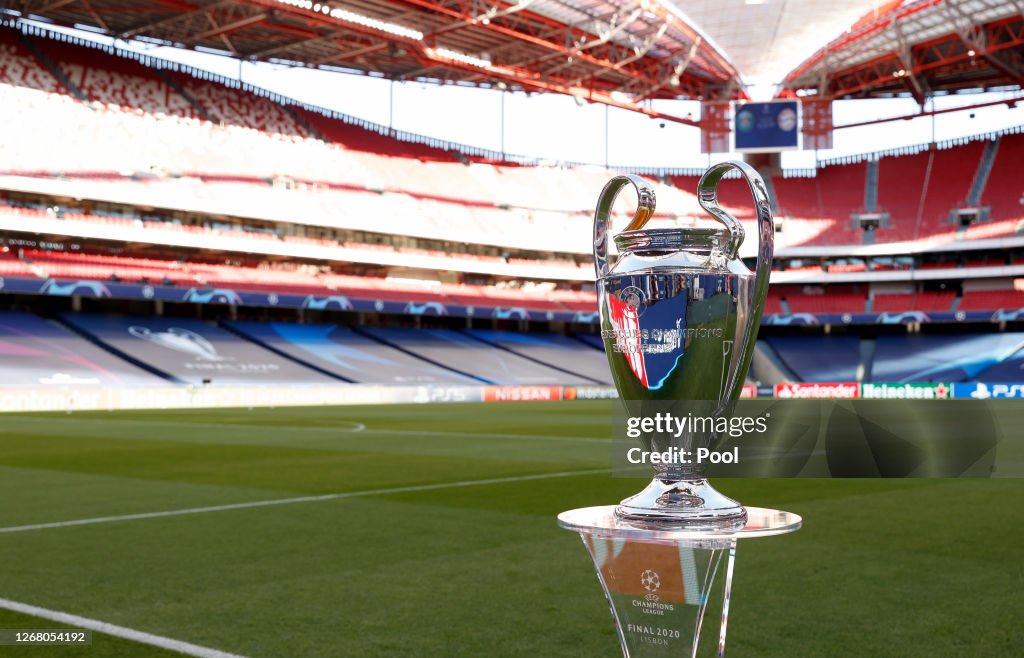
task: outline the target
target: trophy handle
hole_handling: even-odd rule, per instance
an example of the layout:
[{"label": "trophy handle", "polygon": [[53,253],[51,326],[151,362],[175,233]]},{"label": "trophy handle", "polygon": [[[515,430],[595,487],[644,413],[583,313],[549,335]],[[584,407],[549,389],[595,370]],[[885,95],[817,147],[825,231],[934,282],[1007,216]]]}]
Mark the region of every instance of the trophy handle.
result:
[{"label": "trophy handle", "polygon": [[746,181],[753,197],[757,216],[759,244],[755,269],[755,284],[750,306],[746,329],[743,335],[738,369],[733,371],[736,381],[729,381],[727,389],[728,399],[736,399],[742,389],[743,379],[748,369],[756,339],[756,330],[760,322],[766,300],[773,256],[774,224],[770,201],[764,181],[754,168],[744,162],[728,161],[711,166],[704,174],[698,183],[698,199],[702,208],[726,227],[730,235],[728,247],[728,258],[736,259],[745,234],[741,223],[719,205],[717,195],[718,182],[731,169],[737,169]]},{"label": "trophy handle", "polygon": [[633,218],[624,230],[638,230],[644,226],[654,214],[656,203],[655,191],[648,182],[638,176],[632,175],[621,175],[613,178],[605,185],[599,197],[594,219],[594,235],[593,248],[596,277],[600,279],[609,273],[608,256],[608,229],[611,223],[611,212],[614,202],[622,188],[631,183],[635,187],[638,197],[638,205]]}]

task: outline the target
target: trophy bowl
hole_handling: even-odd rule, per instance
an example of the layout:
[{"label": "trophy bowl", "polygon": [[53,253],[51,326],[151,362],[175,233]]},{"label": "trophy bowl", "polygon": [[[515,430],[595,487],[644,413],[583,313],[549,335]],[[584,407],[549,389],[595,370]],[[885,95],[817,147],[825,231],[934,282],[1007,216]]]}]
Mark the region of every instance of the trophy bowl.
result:
[{"label": "trophy bowl", "polygon": [[[655,210],[655,194],[649,183],[631,174],[610,179],[599,197],[594,223],[594,252],[602,338],[615,385],[630,417],[668,409],[702,410],[706,417],[723,417],[742,392],[767,294],[772,260],[774,225],[765,182],[749,164],[729,161],[712,166],[701,178],[698,187],[699,204],[722,228],[644,228]],[[699,463],[659,463],[652,481],[642,492],[622,501],[614,512],[621,521],[640,526],[715,530],[742,527],[748,518],[743,506],[715,490],[706,479],[706,466]],[[741,223],[718,205],[718,182],[731,170],[737,170],[753,194],[760,240],[754,273],[737,256],[745,235]],[[648,452],[708,449],[718,438],[715,432],[696,429],[674,435],[645,433],[639,440]],[[619,256],[613,266],[608,263],[608,238],[613,202],[627,184],[637,189],[638,207],[627,229],[614,237]]]}]

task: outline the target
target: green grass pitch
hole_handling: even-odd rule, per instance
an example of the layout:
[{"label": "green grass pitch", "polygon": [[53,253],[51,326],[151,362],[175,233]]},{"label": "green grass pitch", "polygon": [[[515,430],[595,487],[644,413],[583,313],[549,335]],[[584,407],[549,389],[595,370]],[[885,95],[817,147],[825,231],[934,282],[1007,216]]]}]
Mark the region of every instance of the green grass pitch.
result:
[{"label": "green grass pitch", "polygon": [[[0,532],[0,598],[66,612],[217,649],[252,656],[619,656],[612,621],[579,538],[555,526],[556,513],[573,507],[613,503],[642,487],[643,482],[599,473],[354,496],[205,513]],[[610,405],[604,402],[543,403],[0,415],[0,528],[277,499],[602,469],[610,467]],[[804,515],[806,527],[792,535],[746,542],[739,547],[730,630],[730,656],[1019,656],[1024,575],[1024,482],[1017,480],[719,480],[719,489],[749,505],[781,507]],[[170,652],[96,633],[91,648],[0,648],[2,656],[170,656]],[[60,624],[0,611],[0,628],[55,628]]]}]

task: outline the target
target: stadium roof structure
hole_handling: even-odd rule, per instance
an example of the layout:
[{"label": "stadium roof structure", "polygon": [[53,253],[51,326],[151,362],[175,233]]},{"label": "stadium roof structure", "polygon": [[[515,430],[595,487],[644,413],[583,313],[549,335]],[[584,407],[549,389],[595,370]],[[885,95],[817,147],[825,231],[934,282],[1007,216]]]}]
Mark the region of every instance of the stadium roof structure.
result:
[{"label": "stadium roof structure", "polygon": [[1004,87],[1024,87],[1024,0],[896,0],[888,2],[865,16],[842,35],[818,51],[786,76],[783,86],[792,91],[812,91],[822,96],[833,98],[875,97],[911,94],[922,106],[928,96],[936,93]]},{"label": "stadium roof structure", "polygon": [[745,83],[762,86],[767,90],[780,82],[786,74],[834,36],[843,32],[878,4],[877,0],[674,0],[682,7],[688,17],[725,53],[740,72]]},{"label": "stadium roof structure", "polygon": [[[829,99],[911,94],[922,106],[927,95],[949,91],[1024,85],[1024,0],[583,0],[209,0],[0,0],[0,10],[10,16],[101,32],[110,36],[223,53],[240,59],[354,71],[395,79],[446,81],[528,91],[560,93],[695,126],[697,121],[655,111],[647,100],[673,98],[721,101],[747,97],[747,85],[781,85],[782,93],[816,94]],[[814,47],[819,49],[793,69]],[[829,36],[841,36],[819,48]]]},{"label": "stadium roof structure", "polygon": [[[140,38],[187,47],[220,51],[242,59],[357,70],[397,79],[427,79],[465,82],[531,91],[549,91],[656,115],[643,101],[654,98],[733,98],[743,95],[738,70],[676,10],[656,0],[323,0],[19,0],[3,0],[0,4],[8,13],[70,27],[82,27],[125,39]],[[667,115],[665,119],[692,122]]]}]

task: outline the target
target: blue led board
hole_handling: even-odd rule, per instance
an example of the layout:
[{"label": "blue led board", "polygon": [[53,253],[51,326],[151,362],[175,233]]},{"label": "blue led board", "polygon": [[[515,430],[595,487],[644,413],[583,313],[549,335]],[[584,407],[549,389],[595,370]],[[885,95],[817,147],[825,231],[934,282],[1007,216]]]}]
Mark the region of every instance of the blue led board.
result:
[{"label": "blue led board", "polygon": [[740,152],[771,152],[798,148],[799,126],[799,111],[798,102],[794,100],[744,103],[735,105],[734,122],[734,149]]}]

